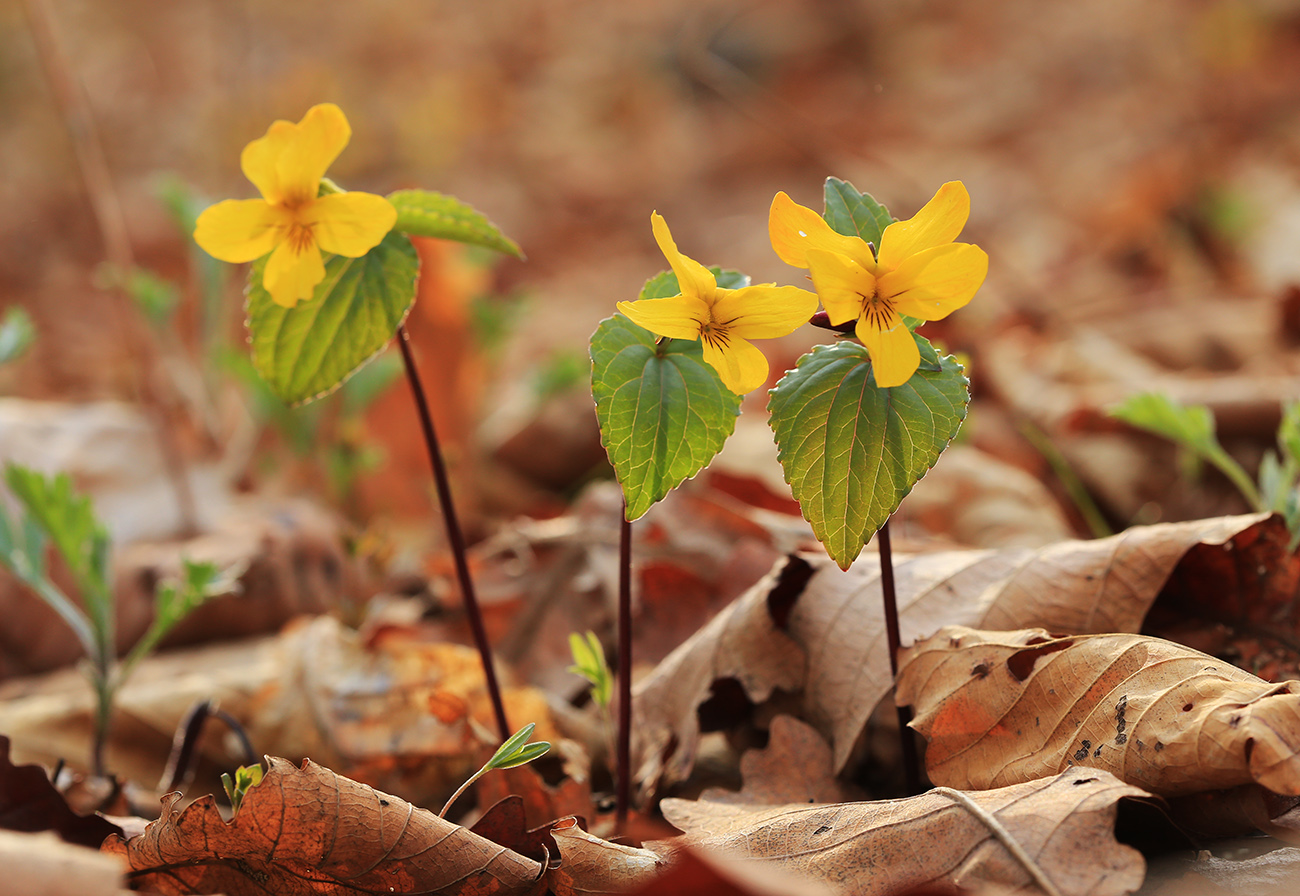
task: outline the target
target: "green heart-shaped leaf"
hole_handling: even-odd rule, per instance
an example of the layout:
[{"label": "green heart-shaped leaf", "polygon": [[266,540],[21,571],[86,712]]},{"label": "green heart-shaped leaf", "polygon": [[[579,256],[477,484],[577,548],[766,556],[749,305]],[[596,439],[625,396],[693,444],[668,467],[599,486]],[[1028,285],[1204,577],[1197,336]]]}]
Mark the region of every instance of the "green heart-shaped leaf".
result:
[{"label": "green heart-shaped leaf", "polygon": [[714,457],[734,428],[741,398],[724,386],[716,371],[704,361],[699,341],[657,338],[620,314],[602,321],[591,339],[592,389],[603,444],[623,490],[628,521],[635,520],[681,482],[697,474]]},{"label": "green heart-shaped leaf", "polygon": [[358,259],[334,255],[326,260],[326,276],[311,298],[288,309],[275,303],[262,285],[265,257],[252,265],[246,303],[253,364],[274,393],[289,405],[301,404],[323,396],[339,386],[385,347],[413,305],[419,262],[414,248],[403,234],[391,231],[380,244]]},{"label": "green heart-shaped leaf", "polygon": [[944,357],[937,371],[923,367],[902,386],[881,390],[875,384],[867,351],[857,343],[847,341],[816,347],[776,384],[769,403],[770,419],[785,477],[813,531],[840,568],[847,569],[865,544],[895,510],[917,481],[932,467],[963,421],[968,403],[968,382],[955,358]]},{"label": "green heart-shaped leaf", "polygon": [[430,191],[412,189],[395,192],[386,197],[399,213],[393,230],[411,235],[440,238],[486,247],[519,258],[524,257],[518,245],[507,237],[486,217],[471,206],[453,197]]},{"label": "green heart-shaped leaf", "polygon": [[886,208],[870,195],[859,192],[852,184],[834,177],[827,177],[824,189],[825,211],[823,217],[836,232],[847,235],[855,235],[872,244],[879,251],[884,229],[894,220]]}]

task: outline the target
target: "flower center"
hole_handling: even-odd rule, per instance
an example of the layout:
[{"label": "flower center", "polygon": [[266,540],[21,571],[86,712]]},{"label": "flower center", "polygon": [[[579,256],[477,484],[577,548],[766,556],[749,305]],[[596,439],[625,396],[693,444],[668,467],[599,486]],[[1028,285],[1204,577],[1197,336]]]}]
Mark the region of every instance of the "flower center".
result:
[{"label": "flower center", "polygon": [[887,330],[892,327],[897,317],[893,304],[890,300],[873,291],[871,295],[862,295],[864,301],[862,316],[869,325],[875,329],[882,330]]},{"label": "flower center", "polygon": [[310,247],[314,242],[313,225],[296,220],[289,227],[288,232],[285,238],[289,244],[294,255],[300,255]]}]

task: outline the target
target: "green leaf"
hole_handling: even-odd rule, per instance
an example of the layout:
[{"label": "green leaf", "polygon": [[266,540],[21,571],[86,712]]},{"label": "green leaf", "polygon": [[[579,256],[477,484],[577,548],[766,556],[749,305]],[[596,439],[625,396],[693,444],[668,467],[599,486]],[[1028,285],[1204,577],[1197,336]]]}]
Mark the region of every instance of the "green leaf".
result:
[{"label": "green leaf", "polygon": [[405,190],[392,193],[387,197],[399,213],[394,230],[411,235],[440,238],[489,248],[522,259],[523,253],[515,242],[506,237],[496,226],[477,210],[453,197],[430,191],[418,190]]},{"label": "green leaf", "polygon": [[240,568],[232,568],[223,573],[216,563],[208,561],[197,562],[182,557],[182,573],[179,581],[167,581],[160,584],[156,589],[154,618],[149,628],[124,659],[118,681],[124,681],[138,662],[150,653],[169,632],[192,611],[210,598],[233,591],[238,587],[236,579]]},{"label": "green leaf", "polygon": [[734,429],[742,398],[726,388],[715,370],[704,361],[699,341],[668,339],[657,342],[655,336],[620,314],[602,321],[591,338],[592,390],[603,444],[624,494],[627,520],[635,520],[684,480],[694,476],[710,462]]},{"label": "green leaf", "polygon": [[1300,400],[1283,408],[1283,414],[1277,435],[1279,445],[1286,457],[1295,462],[1300,463]]},{"label": "green leaf", "polygon": [[1110,410],[1111,415],[1133,426],[1167,438],[1213,464],[1231,480],[1251,505],[1258,510],[1264,509],[1256,486],[1242,468],[1222,447],[1217,438],[1215,420],[1209,409],[1203,406],[1180,406],[1163,394],[1147,393],[1133,396],[1120,405]]},{"label": "green leaf", "polygon": [[479,773],[495,769],[508,769],[523,765],[545,754],[550,749],[550,743],[543,741],[530,744],[528,741],[535,727],[535,723],[528,723],[503,743]]},{"label": "green leaf", "polygon": [[943,357],[940,371],[921,369],[901,386],[882,390],[876,386],[866,350],[854,342],[818,346],[778,383],[769,402],[770,419],[786,479],[813,531],[839,566],[846,569],[919,480],[930,469],[961,426],[969,399],[968,382],[955,358]]},{"label": "green leaf", "polygon": [[20,357],[35,339],[36,331],[30,314],[22,307],[12,306],[7,311],[0,325],[0,363],[5,363]]},{"label": "green leaf", "polygon": [[828,177],[824,186],[825,207],[824,218],[834,231],[847,235],[856,235],[875,246],[878,254],[884,229],[894,220],[886,208],[869,195],[859,192],[852,184],[834,177]]},{"label": "green leaf", "polygon": [[250,273],[247,306],[253,365],[279,398],[290,405],[308,402],[331,392],[384,348],[412,306],[419,261],[413,246],[402,233],[389,233],[379,245],[360,258],[330,257],[326,263],[326,276],[311,298],[288,309],[275,303],[262,285],[265,258],[254,264]]}]

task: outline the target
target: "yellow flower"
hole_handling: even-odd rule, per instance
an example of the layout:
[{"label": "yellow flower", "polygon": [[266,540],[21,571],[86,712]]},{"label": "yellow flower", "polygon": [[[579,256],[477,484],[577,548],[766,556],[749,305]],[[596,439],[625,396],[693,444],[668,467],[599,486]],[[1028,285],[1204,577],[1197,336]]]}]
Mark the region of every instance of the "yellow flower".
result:
[{"label": "yellow flower", "polygon": [[954,242],[969,216],[969,196],[961,181],[943,185],[931,200],[911,220],[894,222],[884,229],[877,257],[864,239],[837,233],[816,212],[793,202],[783,191],[777,194],[770,209],[769,228],[773,248],[786,264],[809,269],[814,286],[833,326],[856,320],[855,334],[869,352],[877,385],[886,388],[904,384],[919,367],[919,350],[901,315],[936,321],[968,303],[986,278],[988,255],[975,245]]},{"label": "yellow flower", "polygon": [[378,244],[394,226],[397,210],[383,197],[358,191],[317,196],[325,172],[349,141],[352,132],[343,112],[334,104],[323,104],[312,107],[298,124],[280,120],[272,124],[265,136],[249,143],[241,154],[241,169],[262,195],[262,199],[226,200],[209,207],[198,218],[194,236],[197,243],[212,256],[231,263],[249,262],[271,252],[263,274],[263,285],[277,304],[291,308],[300,300],[310,298],[325,273],[321,251],[357,258]]},{"label": "yellow flower", "polygon": [[777,338],[790,333],[810,318],[817,308],[817,296],[797,287],[768,284],[732,289],[718,287],[714,276],[706,267],[679,252],[663,217],[656,212],[651,218],[655,239],[677,277],[681,293],[675,297],[619,302],[617,308],[637,324],[659,336],[703,341],[703,359],[716,369],[727,388],[742,395],[766,383],[769,366],[762,352],[746,340],[758,338]]}]

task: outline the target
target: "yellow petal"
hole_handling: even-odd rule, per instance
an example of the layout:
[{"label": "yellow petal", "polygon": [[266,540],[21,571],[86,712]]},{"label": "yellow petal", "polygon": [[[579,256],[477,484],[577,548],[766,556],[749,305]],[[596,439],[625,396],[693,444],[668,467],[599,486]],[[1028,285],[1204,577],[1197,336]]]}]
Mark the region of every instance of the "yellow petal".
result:
[{"label": "yellow petal", "polygon": [[316,286],[324,279],[325,271],[319,248],[311,241],[297,250],[292,241],[286,240],[272,254],[266,265],[263,278],[263,285],[277,304],[291,308],[300,300],[310,299]]},{"label": "yellow petal", "polygon": [[287,196],[316,197],[320,181],[330,166],[350,140],[351,130],[346,118],[337,105],[327,103],[311,107],[299,124],[294,138],[286,147],[278,162],[280,183]]},{"label": "yellow petal", "polygon": [[969,244],[957,243],[932,248],[913,255],[906,259],[898,269],[881,275],[878,281],[879,294],[890,300],[899,313],[927,320],[938,320],[968,303],[982,284],[987,274],[988,256],[981,248]]},{"label": "yellow petal", "polygon": [[877,386],[881,388],[888,388],[904,384],[918,369],[920,361],[919,350],[911,333],[898,315],[882,306],[877,306],[874,314],[865,314],[860,318],[856,327],[856,334],[869,353]]},{"label": "yellow petal", "polygon": [[853,259],[865,268],[874,270],[874,258],[869,247],[862,239],[837,233],[813,210],[797,204],[783,192],[777,192],[769,212],[769,233],[773,248],[783,261],[796,267],[808,268],[807,253],[812,250],[829,251]]},{"label": "yellow petal", "polygon": [[797,287],[766,284],[731,290],[719,288],[713,307],[713,320],[727,328],[729,333],[744,339],[775,338],[787,335],[806,322],[817,311],[818,299],[815,294]]},{"label": "yellow petal", "polygon": [[742,338],[731,335],[727,337],[703,340],[703,357],[719,374],[725,386],[733,392],[743,395],[763,385],[767,379],[769,367],[767,360],[759,349]]},{"label": "yellow petal", "polygon": [[658,245],[677,277],[680,289],[683,295],[694,296],[707,301],[712,299],[717,280],[710,271],[698,262],[680,253],[672,237],[665,219],[655,211],[651,217],[654,236]]},{"label": "yellow petal", "polygon": [[209,207],[197,217],[194,237],[199,246],[215,258],[232,263],[248,262],[267,254],[283,239],[288,223],[288,213],[283,209],[272,206],[262,199],[226,200]]},{"label": "yellow petal", "polygon": [[278,161],[296,133],[297,127],[292,122],[278,120],[271,125],[266,135],[247,144],[241,154],[241,168],[246,177],[254,184],[267,202],[279,204],[284,201],[285,195],[280,183]]},{"label": "yellow petal", "polygon": [[808,252],[809,269],[817,292],[832,324],[837,325],[856,319],[860,315],[867,300],[876,294],[877,284],[873,274],[855,261],[840,254],[818,249],[813,249]]},{"label": "yellow petal", "polygon": [[925,250],[953,242],[962,230],[969,215],[970,201],[968,192],[960,180],[944,184],[929,202],[909,220],[891,223],[884,231],[879,249],[879,265],[881,270],[894,270],[909,256]]},{"label": "yellow petal", "polygon": [[323,251],[350,257],[359,257],[378,244],[393,227],[397,216],[396,208],[382,196],[360,192],[347,192],[327,195],[313,201],[302,212],[302,222],[313,225],[314,237]]},{"label": "yellow petal", "polygon": [[710,320],[708,306],[703,300],[690,296],[680,295],[675,297],[641,300],[633,302],[618,302],[617,309],[640,326],[659,336],[683,339],[698,339],[703,325]]}]

